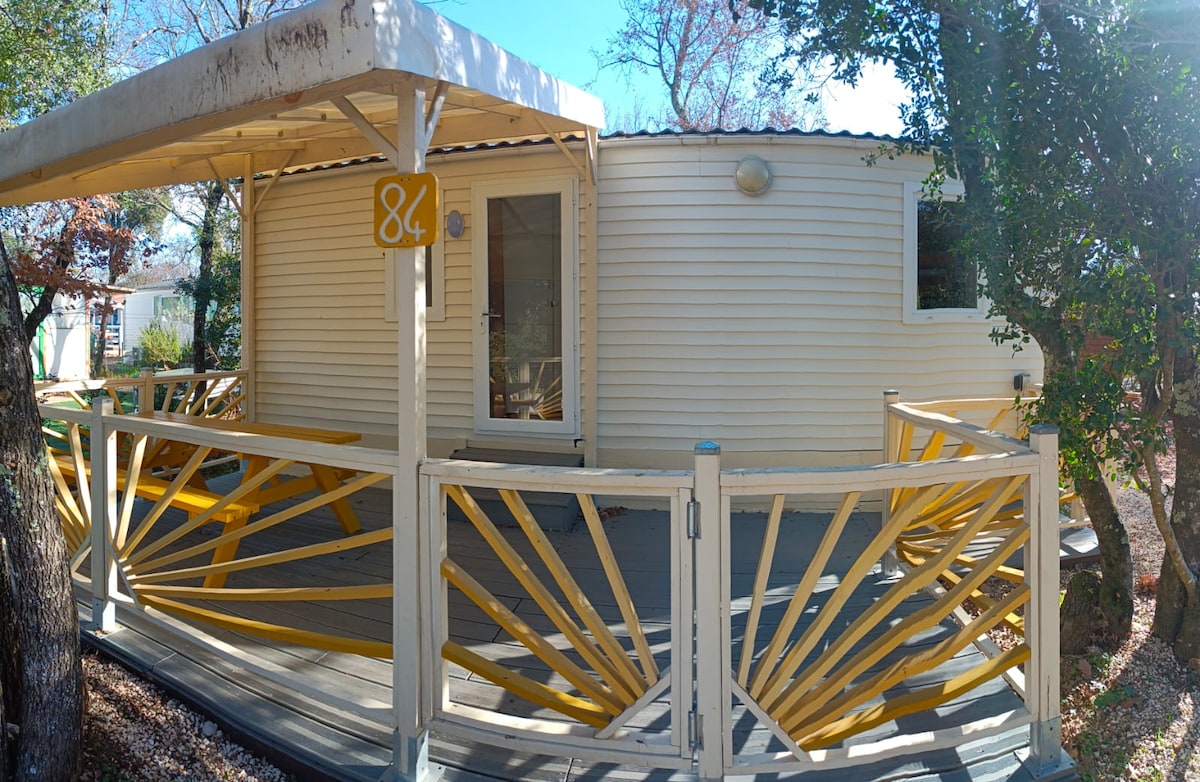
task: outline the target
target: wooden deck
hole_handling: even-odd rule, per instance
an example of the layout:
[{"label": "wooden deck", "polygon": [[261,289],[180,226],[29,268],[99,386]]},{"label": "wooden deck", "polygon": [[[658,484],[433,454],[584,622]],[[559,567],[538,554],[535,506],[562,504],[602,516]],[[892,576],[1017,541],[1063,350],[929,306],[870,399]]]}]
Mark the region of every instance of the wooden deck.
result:
[{"label": "wooden deck", "polygon": [[[87,635],[87,641],[214,716],[232,733],[305,779],[378,780],[390,761],[392,737],[387,726],[393,675],[388,661],[267,642],[209,626],[190,627],[181,620],[121,611],[117,633]],[[604,523],[659,668],[669,665],[671,598],[668,514],[614,509]],[[434,735],[430,758],[443,767],[446,779],[593,780],[663,780],[695,778],[688,772],[646,769],[563,757],[533,756]],[[1031,779],[1016,756],[1027,744],[1028,730],[1018,729],[952,749],[803,775],[805,779],[836,780]],[[387,600],[343,603],[234,603],[221,606],[248,618],[379,641],[391,641],[391,608]],[[378,546],[229,576],[228,588],[240,588],[309,582],[316,567],[326,583],[391,582],[390,548]],[[569,690],[570,686],[503,631],[453,587],[448,594],[450,639],[538,681]],[[555,630],[468,522],[449,522],[449,553],[509,609],[553,642]],[[829,519],[822,515],[788,514],[784,519],[759,633],[765,633],[778,621]],[[895,734],[928,731],[1022,708],[1021,700],[998,678],[934,710],[883,725],[847,741],[851,745]],[[736,665],[765,524],[760,514],[734,514],[731,554],[734,660]],[[552,714],[458,667],[451,667],[451,701],[521,716],[549,718]],[[603,574],[586,533],[579,531],[546,533],[580,586],[603,583]],[[734,703],[734,753],[780,752],[786,749],[747,710]],[[300,516],[272,530],[293,545],[326,540],[340,529],[329,508]],[[836,637],[892,583],[876,571],[864,580],[825,637]],[[391,501],[388,492],[369,488],[355,495],[353,507],[366,532],[390,525]],[[868,519],[857,513],[830,560],[829,572],[847,568],[870,535]],[[931,685],[978,664],[980,657],[972,648],[932,672],[905,680],[903,689]],[[957,628],[946,622],[916,637],[873,667],[880,668],[902,653],[933,644]],[[632,723],[646,733],[670,730],[666,696]],[[272,536],[263,533],[244,540],[239,558],[273,550]],[[519,528],[504,528],[506,538],[529,562],[537,560]],[[890,617],[894,624],[929,602],[927,598],[909,598]],[[615,627],[622,623],[616,604],[592,599],[603,618]],[[817,601],[832,593],[838,578],[825,575],[817,587]],[[213,481],[214,491],[228,490],[239,478],[235,475]],[[801,627],[816,614],[811,606],[801,620]],[[882,631],[880,627],[858,643],[867,644]],[[202,528],[191,535],[215,534]]]}]

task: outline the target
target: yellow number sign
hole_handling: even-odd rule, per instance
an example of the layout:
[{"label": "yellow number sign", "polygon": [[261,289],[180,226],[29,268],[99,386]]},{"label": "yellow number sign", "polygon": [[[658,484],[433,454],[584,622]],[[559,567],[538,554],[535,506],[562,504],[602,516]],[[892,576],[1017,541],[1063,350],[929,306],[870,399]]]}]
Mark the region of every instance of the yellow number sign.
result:
[{"label": "yellow number sign", "polygon": [[382,247],[414,247],[434,244],[438,236],[438,186],[436,177],[430,173],[381,177],[375,184],[374,197],[374,239],[376,244]]}]

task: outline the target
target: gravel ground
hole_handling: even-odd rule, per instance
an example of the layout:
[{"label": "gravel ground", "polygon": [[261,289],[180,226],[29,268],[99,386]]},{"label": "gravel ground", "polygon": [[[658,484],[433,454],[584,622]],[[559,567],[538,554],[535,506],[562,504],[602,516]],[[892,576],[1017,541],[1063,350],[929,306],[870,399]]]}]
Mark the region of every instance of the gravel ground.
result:
[{"label": "gravel ground", "polygon": [[249,782],[287,782],[291,777],[226,738],[218,726],[192,711],[156,687],[139,679],[120,666],[91,654],[84,654],[83,665],[88,691],[88,702],[85,722],[83,770],[80,778],[85,782],[203,782],[222,780]]},{"label": "gravel ground", "polygon": [[[1063,744],[1078,762],[1081,780],[1163,780],[1200,782],[1200,660],[1190,668],[1174,659],[1170,649],[1149,634],[1154,610],[1153,591],[1162,559],[1162,545],[1146,498],[1134,489],[1121,489],[1118,502],[1132,542],[1138,586],[1132,636],[1113,653],[1095,649],[1086,656],[1062,659]],[[233,780],[281,782],[292,778],[226,738],[216,725],[114,664],[88,654],[83,661],[89,690],[83,781],[132,782]]]},{"label": "gravel ground", "polygon": [[[1120,489],[1117,502],[1130,536],[1135,570],[1135,612],[1132,634],[1114,653],[1094,649],[1083,657],[1064,657],[1061,665],[1063,701],[1063,744],[1078,762],[1082,780],[1200,780],[1200,754],[1196,752],[1200,736],[1200,660],[1188,665],[1177,661],[1169,648],[1150,634],[1154,611],[1154,591],[1163,556],[1163,544],[1154,522],[1148,499],[1135,489]],[[1173,485],[1173,454],[1162,462],[1166,484]]]}]

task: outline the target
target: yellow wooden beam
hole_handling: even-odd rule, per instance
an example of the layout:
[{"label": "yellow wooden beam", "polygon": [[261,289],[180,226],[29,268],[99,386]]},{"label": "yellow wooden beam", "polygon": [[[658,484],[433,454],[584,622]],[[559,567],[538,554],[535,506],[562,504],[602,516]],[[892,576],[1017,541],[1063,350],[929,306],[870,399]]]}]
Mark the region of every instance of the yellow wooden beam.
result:
[{"label": "yellow wooden beam", "polygon": [[442,648],[442,657],[498,685],[522,698],[560,713],[573,719],[598,728],[606,726],[610,719],[600,707],[510,671],[453,642],[446,642]]},{"label": "yellow wooden beam", "polygon": [[197,600],[242,602],[335,601],[378,599],[391,599],[393,587],[391,583],[364,585],[312,587],[272,587],[231,589],[165,585],[161,586],[138,586],[135,591],[139,597],[156,597]]},{"label": "yellow wooden beam", "polygon": [[745,629],[742,652],[736,680],[741,687],[746,688],[766,589],[772,566],[785,498],[785,494],[778,494],[774,496],[760,553],[752,594],[752,602]]},{"label": "yellow wooden beam", "polygon": [[499,601],[484,587],[453,561],[448,558],[441,563],[441,574],[515,639],[589,698],[600,705],[612,716],[617,716],[624,711],[625,706],[615,698],[611,689],[598,681],[589,673],[581,668]]},{"label": "yellow wooden beam", "polygon": [[648,683],[642,676],[628,654],[596,611],[589,598],[570,573],[518,492],[510,489],[500,489],[500,495],[511,513],[518,522],[572,608],[604,652],[618,675],[624,688],[639,697],[648,688]]},{"label": "yellow wooden beam", "polygon": [[793,736],[802,749],[810,751],[836,744],[846,738],[890,721],[933,708],[956,698],[1009,669],[1027,661],[1030,656],[1030,648],[1022,644],[965,672],[937,686],[926,688],[892,698],[883,704],[849,715],[821,730],[805,735]]},{"label": "yellow wooden beam", "polygon": [[[187,558],[172,556],[142,563],[138,569],[129,573],[128,580],[133,586],[210,576],[214,574],[235,572],[317,557],[385,542],[392,539],[392,530],[390,526],[383,529],[362,533],[349,538],[342,538],[292,549],[249,557],[230,562],[165,571],[153,572],[159,567]],[[209,549],[215,548],[216,541],[210,541]]]},{"label": "yellow wooden beam", "polygon": [[444,484],[443,489],[459,506],[484,539],[559,631],[563,633],[572,646],[604,681],[618,694],[623,704],[630,705],[637,700],[638,694],[627,687],[615,669],[605,656],[582,631],[499,531],[469,493],[461,486]]},{"label": "yellow wooden beam", "polygon": [[391,660],[393,647],[390,643],[351,638],[315,632],[242,618],[157,597],[147,597],[143,603],[165,612],[232,630],[277,641],[333,651]]},{"label": "yellow wooden beam", "polygon": [[638,615],[608,539],[591,495],[578,493],[577,498],[579,502],[590,534],[613,594],[632,639],[646,681],[651,685],[657,682],[660,674],[652,654]]},{"label": "yellow wooden beam", "polygon": [[1003,613],[1027,603],[1030,590],[1024,589],[1010,594],[1001,607],[980,616],[934,646],[907,655],[889,665],[883,670],[836,696],[822,700],[816,700],[802,708],[783,718],[781,725],[789,735],[813,733],[833,723],[862,704],[880,696],[890,688],[909,678],[931,670],[950,659],[998,624]]}]

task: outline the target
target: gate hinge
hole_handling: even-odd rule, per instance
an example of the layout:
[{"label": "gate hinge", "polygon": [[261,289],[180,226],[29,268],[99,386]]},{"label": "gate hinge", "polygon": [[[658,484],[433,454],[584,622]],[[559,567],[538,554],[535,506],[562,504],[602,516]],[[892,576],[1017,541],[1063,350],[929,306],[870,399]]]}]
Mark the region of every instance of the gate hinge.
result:
[{"label": "gate hinge", "polygon": [[702,724],[702,716],[698,715],[695,711],[688,712],[688,740],[689,746],[693,749],[703,749]]},{"label": "gate hinge", "polygon": [[689,539],[693,539],[699,537],[700,531],[700,503],[692,498],[687,505],[687,534]]}]

